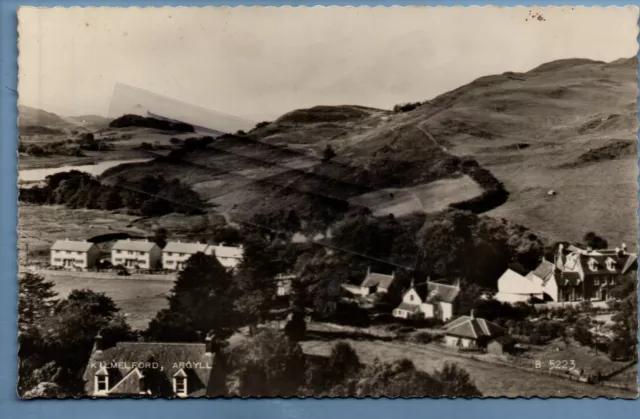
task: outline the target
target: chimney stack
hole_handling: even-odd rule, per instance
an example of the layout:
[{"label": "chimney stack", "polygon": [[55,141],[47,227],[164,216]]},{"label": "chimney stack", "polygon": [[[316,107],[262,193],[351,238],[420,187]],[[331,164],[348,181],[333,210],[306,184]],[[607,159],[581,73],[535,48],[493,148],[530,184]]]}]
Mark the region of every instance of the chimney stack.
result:
[{"label": "chimney stack", "polygon": [[211,335],[207,335],[207,336],[205,339],[205,353],[210,354],[214,353],[215,351],[213,339]]},{"label": "chimney stack", "polygon": [[94,346],[96,351],[103,351],[104,349],[104,344],[102,335],[99,333],[95,336],[94,341]]},{"label": "chimney stack", "polygon": [[621,246],[621,247],[623,254],[626,254],[627,250],[627,247],[625,243],[623,242]]},{"label": "chimney stack", "polygon": [[475,319],[475,311],[473,308],[470,313],[470,317],[473,319]]}]

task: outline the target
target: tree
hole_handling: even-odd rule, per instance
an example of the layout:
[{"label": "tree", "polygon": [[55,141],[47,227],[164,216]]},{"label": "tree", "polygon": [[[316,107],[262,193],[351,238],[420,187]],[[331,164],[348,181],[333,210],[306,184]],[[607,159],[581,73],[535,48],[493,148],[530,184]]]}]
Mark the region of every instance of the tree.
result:
[{"label": "tree", "polygon": [[468,372],[462,368],[458,364],[446,362],[440,370],[436,370],[432,376],[443,385],[443,391],[441,396],[452,397],[469,397],[480,396],[482,395],[473,382]]},{"label": "tree", "polygon": [[249,325],[252,334],[255,330],[255,327],[266,319],[269,310],[275,298],[277,287],[275,277],[279,272],[278,260],[274,249],[263,239],[252,239],[245,246],[243,259],[238,267],[238,272],[235,279],[239,294],[235,306],[239,313],[243,324]]},{"label": "tree", "polygon": [[594,232],[589,232],[585,234],[583,240],[585,245],[595,250],[598,249],[606,249],[608,246],[608,242]]},{"label": "tree", "polygon": [[336,152],[335,152],[330,144],[329,145],[328,143],[323,152],[323,156],[322,161],[326,162],[332,159],[336,156]]},{"label": "tree", "polygon": [[165,247],[167,243],[168,233],[167,229],[162,227],[156,230],[155,233],[153,241],[158,245],[161,249]]},{"label": "tree", "polygon": [[619,312],[612,318],[614,324],[612,328],[614,335],[613,341],[609,348],[609,355],[614,359],[632,359],[637,358],[638,338],[637,340],[638,320],[637,291],[635,290],[621,301]]},{"label": "tree", "polygon": [[25,273],[19,277],[18,320],[19,331],[23,332],[41,324],[42,320],[50,316],[57,301],[54,298],[58,295],[54,290],[55,283],[45,280],[42,276],[31,273]]},{"label": "tree", "polygon": [[352,377],[358,373],[362,367],[360,360],[356,352],[351,345],[345,342],[338,342],[333,347],[328,362],[327,369],[329,382],[335,384],[339,383],[348,378]]},{"label": "tree", "polygon": [[306,361],[300,345],[288,339],[282,333],[269,330],[263,330],[258,334],[234,348],[230,355],[230,363],[232,387],[231,393],[241,397],[289,397],[298,395],[305,379]]},{"label": "tree", "polygon": [[292,312],[292,316],[290,320],[286,323],[284,331],[288,338],[292,341],[296,342],[301,340],[305,337],[306,331],[306,325],[304,317],[304,312],[295,311],[297,312]]},{"label": "tree", "polygon": [[211,333],[217,344],[221,345],[235,332],[237,325],[237,314],[234,310],[233,303],[236,296],[232,275],[224,268],[214,256],[197,253],[187,260],[186,267],[180,272],[168,297],[169,307],[158,312],[155,318],[151,321],[145,334],[150,340],[170,342],[195,341],[199,339],[199,332]]}]

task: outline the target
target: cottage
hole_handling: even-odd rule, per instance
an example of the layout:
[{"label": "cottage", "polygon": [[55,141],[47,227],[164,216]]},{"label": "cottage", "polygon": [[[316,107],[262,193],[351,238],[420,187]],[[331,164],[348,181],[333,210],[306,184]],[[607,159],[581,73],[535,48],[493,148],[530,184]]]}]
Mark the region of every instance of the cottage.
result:
[{"label": "cottage", "polygon": [[506,334],[506,330],[494,323],[481,318],[475,318],[473,311],[470,316],[463,316],[454,320],[443,327],[446,345],[452,347],[474,349],[486,347],[491,340]]},{"label": "cottage", "polygon": [[624,275],[633,270],[637,269],[637,254],[628,252],[624,242],[621,247],[613,249],[585,250],[571,245],[565,250],[563,245],[559,245],[555,257],[554,263],[545,260],[532,272],[532,279],[536,282],[541,284],[545,295],[552,301],[606,300],[610,298],[611,289],[619,285]]},{"label": "cottage", "polygon": [[235,269],[239,265],[243,258],[244,253],[244,249],[242,245],[237,247],[233,246],[225,246],[223,243],[218,245],[212,245],[207,248],[207,254],[215,255],[218,260],[225,268],[230,269]]},{"label": "cottage", "polygon": [[214,348],[211,338],[207,338],[203,343],[124,342],[118,342],[115,346],[105,347],[102,337],[98,334],[83,376],[86,394],[95,397],[121,397],[125,396],[168,397],[186,397],[219,396],[212,384],[218,381],[224,374]]},{"label": "cottage", "polygon": [[113,246],[111,252],[112,265],[121,265],[130,268],[150,270],[156,270],[161,266],[162,256],[162,251],[158,245],[147,240],[141,241],[127,239],[125,240],[118,240]]},{"label": "cottage", "polygon": [[292,281],[297,277],[294,275],[279,274],[275,277],[277,289],[276,287],[276,296],[287,296],[291,294],[291,289]]},{"label": "cottage", "polygon": [[175,242],[168,242],[162,251],[162,265],[165,270],[182,270],[185,266],[188,259],[196,253],[202,253],[207,254],[207,248],[211,246],[206,244],[196,243],[190,243],[177,241]]},{"label": "cottage", "polygon": [[444,321],[451,319],[455,313],[457,305],[457,299],[460,292],[459,281],[453,285],[427,280],[427,282],[422,284],[416,285],[412,284],[410,289],[403,295],[403,299],[401,303],[392,313],[394,317],[406,319],[414,318],[437,318]]},{"label": "cottage", "polygon": [[390,275],[372,272],[369,267],[366,276],[360,286],[360,294],[364,296],[377,293],[387,293],[390,286],[395,279],[395,272]]},{"label": "cottage", "polygon": [[542,300],[544,293],[540,282],[533,279],[533,271],[525,277],[508,268],[503,275],[498,280],[498,292],[495,297],[499,301],[511,303],[522,302],[528,302],[533,299],[538,299]]},{"label": "cottage", "polygon": [[56,241],[51,248],[50,263],[53,266],[68,268],[83,269],[89,269],[94,267],[100,256],[100,249],[96,244],[85,241],[72,241],[67,239]]}]

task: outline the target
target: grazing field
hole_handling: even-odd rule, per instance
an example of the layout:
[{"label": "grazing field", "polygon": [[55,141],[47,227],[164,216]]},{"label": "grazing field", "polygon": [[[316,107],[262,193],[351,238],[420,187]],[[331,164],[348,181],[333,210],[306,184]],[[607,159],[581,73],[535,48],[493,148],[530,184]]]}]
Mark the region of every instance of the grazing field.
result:
[{"label": "grazing field", "polygon": [[20,261],[24,262],[28,250],[29,263],[36,261],[46,261],[49,257],[49,248],[57,240],[63,240],[67,237],[71,240],[84,240],[94,236],[102,234],[122,232],[134,235],[147,235],[153,233],[131,224],[138,217],[101,210],[71,209],[60,206],[42,206],[20,203],[19,209],[18,232],[18,245],[20,252]]},{"label": "grazing field", "polygon": [[55,283],[55,289],[61,298],[66,297],[73,289],[87,289],[97,292],[101,292],[111,298],[122,311],[131,327],[138,329],[145,329],[150,321],[159,310],[167,307],[166,295],[173,286],[173,281],[162,279],[132,279],[128,277],[97,278],[93,277],[82,277],[73,273],[56,272],[55,274],[45,274],[45,278]]},{"label": "grazing field", "polygon": [[[469,372],[476,385],[485,397],[538,397],[542,398],[555,397],[595,397],[624,398],[628,399],[637,397],[637,392],[597,385],[592,385],[543,374],[537,374],[505,366],[498,365],[461,357],[438,350],[426,345],[409,345],[404,343],[345,339],[356,351],[362,362],[369,364],[373,362],[375,358],[385,361],[390,361],[405,358],[411,359],[418,369],[431,372],[442,367],[445,362],[455,362]],[[329,355],[335,341],[315,340],[302,342],[304,353],[325,356]]]},{"label": "grazing field", "polygon": [[468,200],[477,196],[483,192],[482,188],[468,176],[464,175],[458,178],[450,179],[444,179],[417,186],[404,188],[388,188],[369,193],[350,199],[350,203],[368,207],[377,216],[383,216],[391,214],[395,216],[403,216],[415,212],[421,212],[430,213],[444,210],[451,204]]}]

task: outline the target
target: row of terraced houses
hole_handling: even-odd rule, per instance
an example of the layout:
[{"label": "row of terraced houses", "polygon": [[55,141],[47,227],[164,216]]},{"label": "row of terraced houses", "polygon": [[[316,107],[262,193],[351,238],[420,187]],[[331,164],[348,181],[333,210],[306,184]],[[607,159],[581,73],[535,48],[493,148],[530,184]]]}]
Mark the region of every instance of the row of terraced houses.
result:
[{"label": "row of terraced houses", "polygon": [[[203,253],[207,255],[214,255],[225,268],[233,269],[241,262],[243,255],[243,247],[183,242],[178,241],[170,242],[162,249],[154,242],[146,240],[135,240],[128,239],[115,241],[111,249],[111,263],[115,266],[120,265],[128,268],[146,270],[156,270],[160,269],[180,271],[184,268],[187,260],[196,253]],[[97,244],[85,241],[74,241],[69,239],[56,241],[51,249],[50,265],[58,267],[84,270],[94,268],[100,259],[101,249]]]}]

